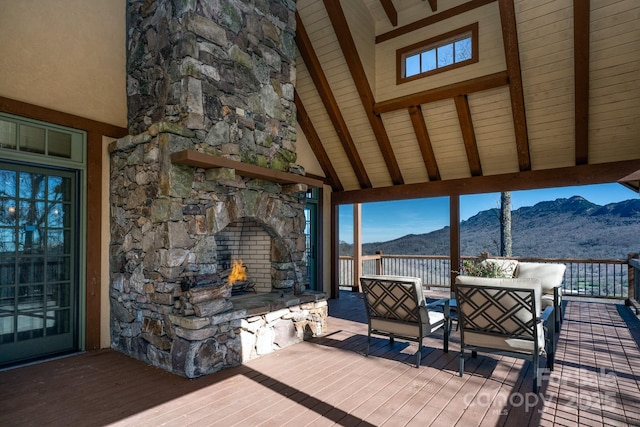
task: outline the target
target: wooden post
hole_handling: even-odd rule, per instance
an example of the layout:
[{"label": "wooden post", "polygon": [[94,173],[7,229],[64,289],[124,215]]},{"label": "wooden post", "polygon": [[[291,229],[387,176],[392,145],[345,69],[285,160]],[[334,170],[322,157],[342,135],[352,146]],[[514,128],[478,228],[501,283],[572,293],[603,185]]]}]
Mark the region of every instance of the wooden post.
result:
[{"label": "wooden post", "polygon": [[331,193],[330,231],[331,248],[330,252],[331,266],[331,275],[330,298],[339,298],[340,272],[339,249],[339,208],[334,199],[335,193]]},{"label": "wooden post", "polygon": [[451,195],[450,198],[450,263],[451,271],[450,275],[451,285],[450,289],[452,298],[454,296],[455,284],[455,278],[457,277],[460,266],[460,195]]},{"label": "wooden post", "polygon": [[377,254],[376,263],[376,274],[378,275],[382,275],[383,273],[382,261],[382,257],[383,253],[382,250],[376,250],[376,256]]},{"label": "wooden post", "polygon": [[361,233],[361,204],[357,203],[353,205],[353,279],[352,290],[355,291],[361,292],[361,288],[359,279],[362,274],[362,256]]},{"label": "wooden post", "polygon": [[634,264],[638,263],[631,260],[636,260],[640,257],[638,253],[630,253],[627,255],[628,281],[628,297],[625,305],[633,305],[631,301],[637,301],[636,288],[636,284],[640,281],[640,277],[636,277],[636,268]]}]

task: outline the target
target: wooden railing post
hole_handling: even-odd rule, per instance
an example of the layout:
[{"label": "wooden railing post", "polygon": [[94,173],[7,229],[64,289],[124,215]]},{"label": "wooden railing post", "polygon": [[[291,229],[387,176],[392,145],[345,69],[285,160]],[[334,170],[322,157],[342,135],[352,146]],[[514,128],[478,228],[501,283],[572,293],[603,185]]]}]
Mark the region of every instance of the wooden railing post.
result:
[{"label": "wooden railing post", "polygon": [[628,305],[637,305],[637,297],[639,292],[638,287],[640,287],[640,274],[636,274],[636,271],[640,265],[637,260],[639,259],[639,253],[630,253],[627,255],[628,281],[628,297],[626,303]]},{"label": "wooden railing post", "polygon": [[383,273],[382,258],[382,254],[383,256],[382,250],[376,250],[376,255],[378,256],[376,260],[376,273],[377,275],[381,275],[385,273]]},{"label": "wooden railing post", "polygon": [[354,259],[353,276],[352,291],[361,292],[360,277],[362,274],[362,256],[361,233],[361,204],[357,203],[353,205],[353,255]]}]

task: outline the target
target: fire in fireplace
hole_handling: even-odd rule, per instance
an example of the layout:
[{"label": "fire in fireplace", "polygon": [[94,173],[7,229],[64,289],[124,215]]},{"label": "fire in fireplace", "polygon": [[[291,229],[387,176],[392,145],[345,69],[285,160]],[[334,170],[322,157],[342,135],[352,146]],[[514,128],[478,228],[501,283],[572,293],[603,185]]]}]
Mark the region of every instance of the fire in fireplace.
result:
[{"label": "fire in fireplace", "polygon": [[231,287],[232,295],[240,295],[249,292],[256,293],[255,282],[248,277],[247,267],[243,265],[242,259],[237,259],[233,261],[233,265],[227,277],[227,282]]},{"label": "fire in fireplace", "polygon": [[228,277],[229,284],[233,285],[237,282],[242,282],[246,281],[247,277],[246,267],[243,265],[243,261],[241,260],[234,260],[233,265],[231,272]]}]

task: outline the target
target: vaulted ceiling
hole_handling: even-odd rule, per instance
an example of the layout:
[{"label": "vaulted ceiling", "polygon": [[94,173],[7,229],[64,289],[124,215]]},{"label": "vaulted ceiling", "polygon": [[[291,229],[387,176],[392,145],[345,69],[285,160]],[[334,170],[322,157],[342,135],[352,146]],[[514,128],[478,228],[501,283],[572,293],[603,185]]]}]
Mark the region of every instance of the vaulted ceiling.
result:
[{"label": "vaulted ceiling", "polygon": [[[337,203],[347,203],[586,184],[617,181],[640,168],[640,4],[634,0],[325,0],[297,0],[297,42],[298,47],[296,97],[300,135],[312,148],[326,182],[332,187]],[[476,63],[400,84],[396,80],[396,50],[474,23],[478,24],[479,59]]]}]

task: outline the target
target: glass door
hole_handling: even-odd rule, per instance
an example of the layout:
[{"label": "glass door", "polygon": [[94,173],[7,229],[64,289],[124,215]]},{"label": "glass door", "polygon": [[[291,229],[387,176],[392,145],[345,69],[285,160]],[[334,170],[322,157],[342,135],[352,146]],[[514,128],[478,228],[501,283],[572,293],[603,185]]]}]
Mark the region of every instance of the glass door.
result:
[{"label": "glass door", "polygon": [[318,254],[318,233],[317,229],[318,223],[318,189],[313,189],[308,191],[307,198],[304,210],[305,216],[306,251],[307,265],[307,272],[308,288],[312,290],[318,290],[317,276],[317,266],[318,262],[317,258]]},{"label": "glass door", "polygon": [[78,349],[78,306],[79,278],[77,260],[78,235],[78,211],[76,198],[78,181],[76,172],[0,162],[0,365],[6,365]]}]

